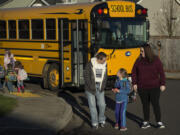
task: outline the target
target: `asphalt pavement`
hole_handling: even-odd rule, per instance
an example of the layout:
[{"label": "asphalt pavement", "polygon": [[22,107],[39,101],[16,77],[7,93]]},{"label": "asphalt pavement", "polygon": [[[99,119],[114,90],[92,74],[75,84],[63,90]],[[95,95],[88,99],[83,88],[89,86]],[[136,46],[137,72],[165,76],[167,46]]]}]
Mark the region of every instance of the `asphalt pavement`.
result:
[{"label": "asphalt pavement", "polygon": [[142,106],[139,97],[137,97],[137,102],[128,104],[127,113],[127,123],[128,131],[124,132],[120,132],[120,131],[113,128],[115,120],[114,111],[115,106],[114,95],[111,91],[106,91],[106,102],[107,106],[106,109],[107,123],[105,128],[100,128],[97,130],[92,130],[91,126],[90,125],[90,114],[89,112],[87,100],[83,91],[79,92],[79,91],[75,89],[63,91],[65,92],[58,95],[63,98],[72,106],[74,114],[73,118],[67,127],[63,130],[59,132],[59,135],[117,135],[121,134],[126,135],[179,135],[180,133],[180,98],[180,80],[167,80],[167,90],[161,94],[160,102],[161,106],[162,116],[162,121],[165,123],[166,127],[165,129],[159,129],[155,128],[156,123],[155,120],[152,107],[151,108],[151,116],[150,114],[151,119],[150,121],[152,126],[151,128],[144,130],[140,128],[140,125],[143,119],[142,108]]}]

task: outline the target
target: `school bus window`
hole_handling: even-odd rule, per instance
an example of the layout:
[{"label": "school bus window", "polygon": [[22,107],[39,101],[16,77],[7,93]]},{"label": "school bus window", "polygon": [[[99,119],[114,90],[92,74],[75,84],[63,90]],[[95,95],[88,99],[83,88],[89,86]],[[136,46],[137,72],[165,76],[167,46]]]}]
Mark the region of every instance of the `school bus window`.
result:
[{"label": "school bus window", "polygon": [[[63,40],[68,41],[69,39],[69,24],[68,20],[63,20]],[[61,21],[59,18],[58,23],[59,37],[60,40],[61,32]]]},{"label": "school bus window", "polygon": [[19,20],[19,25],[18,23],[19,29],[19,38],[22,39],[29,39],[29,20]]},{"label": "school bus window", "polygon": [[10,20],[8,21],[9,35],[9,39],[16,39],[16,21],[14,20]]},{"label": "school bus window", "polygon": [[47,35],[46,39],[51,40],[55,40],[56,38],[56,20],[54,19],[46,19],[46,35]]},{"label": "school bus window", "polygon": [[6,38],[6,21],[0,21],[0,39]]},{"label": "school bus window", "polygon": [[32,39],[44,39],[43,25],[43,20],[32,20],[32,24],[31,22],[32,28]]}]

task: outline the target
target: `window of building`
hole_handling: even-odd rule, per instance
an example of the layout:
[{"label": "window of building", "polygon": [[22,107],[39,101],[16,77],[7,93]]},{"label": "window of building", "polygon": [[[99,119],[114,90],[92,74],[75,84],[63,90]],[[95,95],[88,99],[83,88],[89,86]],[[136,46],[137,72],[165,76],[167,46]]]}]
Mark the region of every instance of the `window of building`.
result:
[{"label": "window of building", "polygon": [[14,20],[10,20],[8,21],[9,35],[9,39],[16,39],[16,21]]},{"label": "window of building", "polygon": [[19,38],[22,39],[29,39],[29,20],[19,20],[18,26],[19,30]]},{"label": "window of building", "polygon": [[0,39],[6,38],[6,21],[0,20]]},{"label": "window of building", "polygon": [[54,19],[46,19],[46,36],[48,37],[45,37],[49,40],[55,40],[56,38],[56,20]]},{"label": "window of building", "polygon": [[44,39],[43,23],[43,20],[37,19],[39,20],[34,20],[36,19],[32,20],[32,24],[31,22],[32,28],[32,39]]}]

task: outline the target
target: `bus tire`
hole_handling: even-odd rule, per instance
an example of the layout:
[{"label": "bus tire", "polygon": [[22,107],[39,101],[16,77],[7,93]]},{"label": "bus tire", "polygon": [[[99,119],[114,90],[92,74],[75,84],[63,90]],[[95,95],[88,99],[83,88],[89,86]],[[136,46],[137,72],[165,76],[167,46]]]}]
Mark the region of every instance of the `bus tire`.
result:
[{"label": "bus tire", "polygon": [[59,68],[57,64],[51,64],[48,70],[47,76],[48,88],[53,91],[55,91],[59,90],[59,85],[60,87],[59,81],[60,83],[59,78]]}]

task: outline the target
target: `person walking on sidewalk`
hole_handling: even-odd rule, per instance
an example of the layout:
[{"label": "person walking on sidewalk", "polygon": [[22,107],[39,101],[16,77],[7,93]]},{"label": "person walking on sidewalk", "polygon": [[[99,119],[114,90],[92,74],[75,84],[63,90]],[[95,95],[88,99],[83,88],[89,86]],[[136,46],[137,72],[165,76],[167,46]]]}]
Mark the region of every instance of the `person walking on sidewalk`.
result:
[{"label": "person walking on sidewalk", "polygon": [[165,128],[165,126],[161,121],[161,113],[159,101],[160,97],[160,93],[162,90],[162,92],[166,89],[165,84],[165,75],[162,64],[159,58],[160,57],[155,56],[150,46],[151,45],[148,45],[143,47],[139,50],[141,51],[140,56],[136,61],[132,70],[132,81],[134,90],[137,91],[137,89],[142,103],[144,116],[144,121],[141,128],[145,129],[150,127],[149,121],[150,117],[150,102],[151,102],[153,107],[156,120],[158,129],[159,128]]},{"label": "person walking on sidewalk", "polygon": [[[91,120],[92,126],[94,129],[98,129],[99,123],[101,127],[104,127],[106,118],[104,113],[105,113],[106,104],[105,101],[104,90],[106,85],[107,77],[107,69],[106,58],[106,54],[102,52],[100,52],[95,56],[97,57],[92,58],[88,64],[86,65],[84,73],[85,87],[85,93],[87,97],[90,111],[91,116]],[[96,105],[96,98],[97,100],[97,104],[99,108],[99,118],[98,115]]]},{"label": "person walking on sidewalk", "polygon": [[126,70],[122,68],[118,71],[117,75],[118,79],[117,79],[115,84],[115,88],[111,90],[116,94],[115,98],[116,96],[116,101],[115,114],[116,120],[115,129],[119,129],[120,127],[120,131],[125,131],[127,130],[126,123],[126,112],[128,101],[128,95],[130,92],[131,87],[130,82],[128,79],[128,75]]}]

